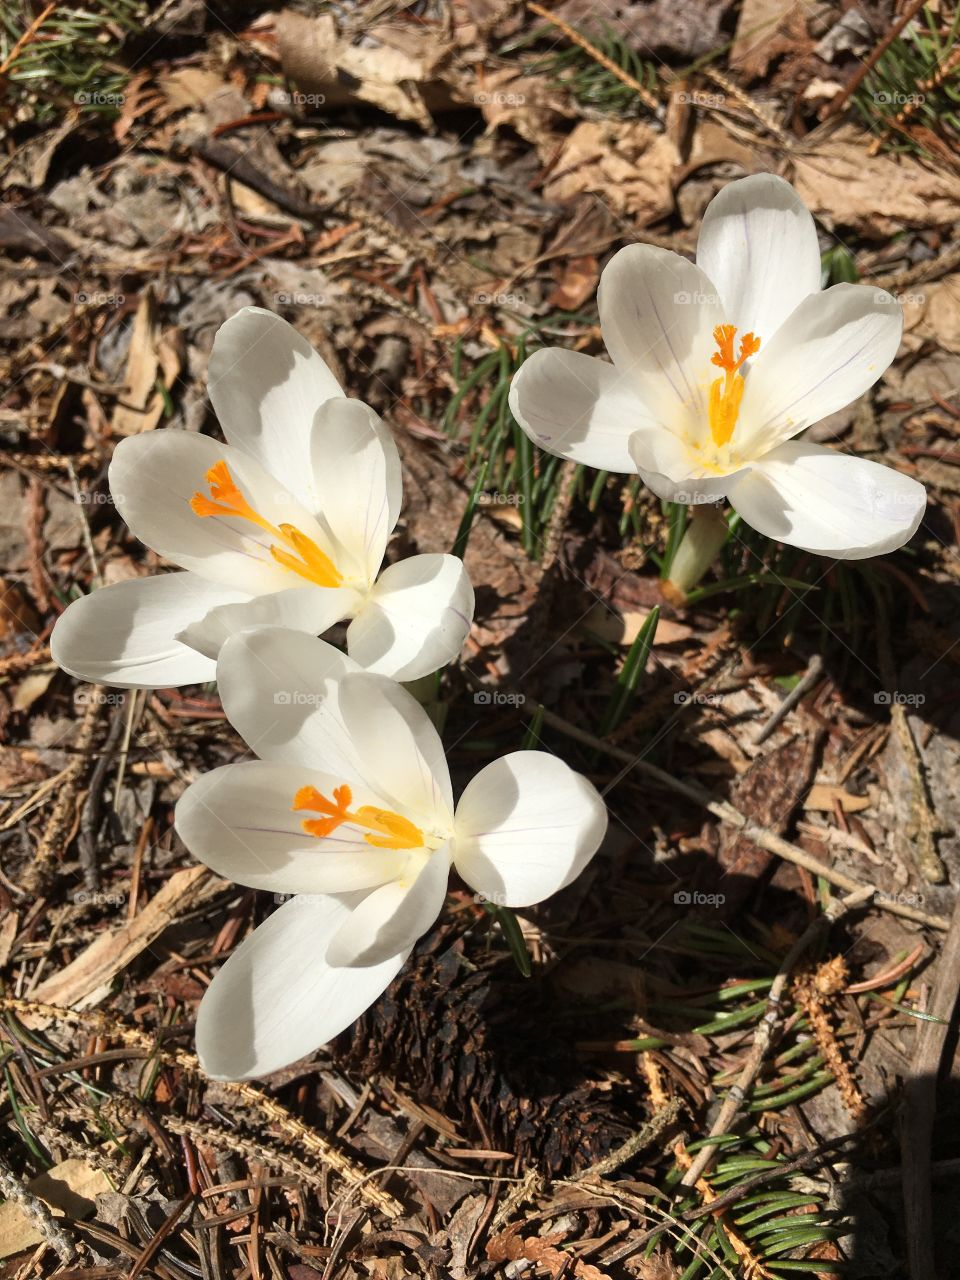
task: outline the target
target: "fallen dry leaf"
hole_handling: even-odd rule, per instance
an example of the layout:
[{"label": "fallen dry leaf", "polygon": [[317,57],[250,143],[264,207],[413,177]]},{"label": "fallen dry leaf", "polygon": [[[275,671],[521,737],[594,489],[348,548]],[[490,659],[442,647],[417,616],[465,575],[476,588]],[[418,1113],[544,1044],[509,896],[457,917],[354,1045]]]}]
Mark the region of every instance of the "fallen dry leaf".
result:
[{"label": "fallen dry leaf", "polygon": [[804,809],[809,810],[833,812],[838,802],[844,812],[856,813],[870,808],[873,802],[870,796],[863,797],[854,795],[840,786],[830,784],[816,783],[810,789],[804,800]]},{"label": "fallen dry leaf", "polygon": [[158,81],[158,87],[172,110],[188,108],[204,107],[210,98],[230,87],[219,73],[211,69],[197,66],[188,66],[179,68],[160,77]]},{"label": "fallen dry leaf", "polygon": [[[68,1217],[74,1221],[91,1215],[96,1207],[96,1196],[113,1190],[110,1180],[103,1171],[77,1158],[70,1158],[58,1164],[29,1182],[28,1189],[51,1207],[54,1217]],[[41,1244],[44,1238],[27,1212],[13,1200],[0,1203],[0,1258],[6,1258]]]},{"label": "fallen dry leaf", "polygon": [[13,945],[18,933],[20,922],[20,914],[15,911],[9,911],[0,922],[0,968],[6,965],[12,952]]},{"label": "fallen dry leaf", "polygon": [[156,305],[152,290],[148,288],[142,294],[135,317],[124,380],[124,392],[115,409],[111,425],[113,432],[123,436],[138,434],[155,428],[163,412],[164,400],[157,386],[158,378],[167,389],[172,386],[180,370],[180,357],[171,331],[161,332],[156,312]]},{"label": "fallen dry leaf", "polygon": [[954,273],[939,281],[917,286],[899,297],[904,311],[904,329],[908,339],[918,346],[925,341],[933,341],[946,351],[960,354],[960,273]]},{"label": "fallen dry leaf", "polygon": [[492,72],[482,72],[476,80],[471,77],[455,86],[453,92],[459,101],[478,107],[489,129],[510,125],[521,136],[536,147],[539,155],[545,158],[556,145],[556,128],[559,122],[568,115],[562,96],[554,86],[542,77],[527,76],[508,66]]},{"label": "fallen dry leaf", "polygon": [[797,4],[784,4],[782,0],[744,0],[739,12],[734,43],[730,55],[730,65],[741,72],[750,80],[765,75],[770,61],[784,51],[791,41],[782,33],[796,12]]},{"label": "fallen dry leaf", "polygon": [[115,930],[102,933],[67,966],[42,983],[33,994],[36,1001],[67,1007],[76,1007],[87,997],[103,988],[134,959],[145,950],[178,915],[192,906],[202,891],[210,873],[204,866],[190,866],[173,874],[155,896],[132,920]]},{"label": "fallen dry leaf", "polygon": [[639,226],[645,226],[665,216],[673,207],[673,176],[680,158],[675,144],[665,135],[656,133],[642,121],[583,121],[577,125],[566,140],[554,169],[543,188],[547,200],[565,201],[587,191],[600,199],[615,213],[631,216]]},{"label": "fallen dry leaf", "polygon": [[30,672],[19,682],[13,697],[13,707],[15,711],[22,712],[28,710],[46,691],[56,673],[56,667],[49,670]]},{"label": "fallen dry leaf", "polygon": [[570,259],[558,274],[559,278],[558,283],[547,299],[548,304],[560,309],[573,311],[579,309],[596,290],[599,273],[597,258],[590,255]]},{"label": "fallen dry leaf", "polygon": [[432,131],[433,124],[424,90],[429,85],[435,85],[437,67],[447,55],[447,48],[434,42],[423,31],[416,52],[410,52],[376,42],[376,28],[367,32],[363,43],[354,44],[340,35],[335,18],[329,13],[310,18],[289,10],[277,15],[276,29],[283,71],[308,98],[314,94],[326,108],[358,100],[368,103],[401,120],[411,120]]},{"label": "fallen dry leaf", "polygon": [[960,217],[960,177],[943,170],[937,172],[914,157],[886,154],[868,155],[871,136],[854,125],[843,125],[819,147],[815,155],[796,155],[794,183],[801,198],[827,227],[853,227],[865,234],[880,238],[903,230],[904,226],[921,228],[954,224]]},{"label": "fallen dry leaf", "polygon": [[[650,614],[648,610],[625,610],[616,613],[601,603],[594,605],[576,630],[626,647],[632,644]],[[661,617],[657,623],[656,645],[668,645],[688,639],[693,633],[692,627]]]},{"label": "fallen dry leaf", "polygon": [[19,584],[15,582],[5,582],[0,579],[0,639],[5,640],[23,632],[38,633],[41,627],[38,615]]}]

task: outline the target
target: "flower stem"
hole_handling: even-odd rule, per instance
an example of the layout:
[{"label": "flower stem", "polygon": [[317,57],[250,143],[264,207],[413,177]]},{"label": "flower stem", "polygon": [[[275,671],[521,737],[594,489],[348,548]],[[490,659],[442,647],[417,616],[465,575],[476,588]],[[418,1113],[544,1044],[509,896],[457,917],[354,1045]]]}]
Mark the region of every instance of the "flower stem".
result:
[{"label": "flower stem", "polygon": [[721,507],[712,504],[694,505],[690,510],[690,520],[671,564],[668,580],[663,583],[663,593],[673,604],[686,603],[687,595],[700,581],[713,562],[728,536],[729,530]]}]

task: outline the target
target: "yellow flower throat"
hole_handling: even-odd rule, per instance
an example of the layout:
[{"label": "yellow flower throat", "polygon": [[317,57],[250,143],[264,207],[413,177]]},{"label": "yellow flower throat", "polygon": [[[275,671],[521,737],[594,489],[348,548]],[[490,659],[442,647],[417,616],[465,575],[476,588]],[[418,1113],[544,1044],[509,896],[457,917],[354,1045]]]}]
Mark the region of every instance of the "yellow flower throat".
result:
[{"label": "yellow flower throat", "polygon": [[210,497],[196,491],[190,502],[191,510],[199,517],[226,516],[250,522],[277,540],[269,549],[273,559],[285,568],[321,587],[336,587],[342,584],[343,578],[330,558],[307,536],[294,526],[286,523],[274,526],[256,512],[246,500],[233,478],[225,461],[221,460],[208,470],[204,477],[210,489]]},{"label": "yellow flower throat", "polygon": [[747,359],[759,350],[761,340],[750,331],[741,338],[739,357],[734,355],[734,342],[737,330],[736,326],[725,324],[714,327],[713,336],[718,348],[710,362],[724,371],[724,376],[717,379],[711,384],[709,402],[709,422],[712,439],[718,448],[728,444],[734,433],[745,384],[739,370]]},{"label": "yellow flower throat", "polygon": [[334,788],[332,801],[313,786],[304,786],[296,792],[292,807],[294,812],[309,811],[326,815],[322,818],[302,819],[301,826],[307,834],[320,838],[328,836],[344,822],[367,829],[365,840],[376,848],[402,850],[422,848],[426,842],[423,832],[408,819],[392,811],[368,805],[359,807],[355,812],[351,812],[352,792],[347,784]]}]

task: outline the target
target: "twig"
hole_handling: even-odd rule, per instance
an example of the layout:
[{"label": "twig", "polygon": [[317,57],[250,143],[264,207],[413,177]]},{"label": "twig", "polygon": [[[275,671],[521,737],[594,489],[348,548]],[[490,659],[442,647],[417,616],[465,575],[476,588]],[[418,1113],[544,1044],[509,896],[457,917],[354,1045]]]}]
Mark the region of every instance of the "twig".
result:
[{"label": "twig", "polygon": [[877,1124],[882,1117],[877,1117],[870,1125],[822,1143],[792,1160],[772,1164],[770,1170],[765,1170],[744,1181],[708,1204],[695,1207],[678,1215],[681,1221],[691,1221],[724,1210],[749,1195],[754,1188],[774,1179],[800,1172],[815,1164],[824,1155],[843,1146],[852,1141],[861,1140],[866,1132]]},{"label": "twig", "polygon": [[[767,997],[767,1008],[756,1029],[752,1046],[737,1081],[729,1091],[710,1129],[709,1138],[730,1132],[731,1126],[758,1074],[771,1044],[781,1016],[782,997],[793,969],[800,957],[827,933],[831,925],[837,922],[850,910],[866,901],[874,893],[871,887],[841,898],[835,898],[821,915],[817,916],[790,949],[780,966]],[[710,1145],[702,1148],[691,1166],[683,1176],[682,1185],[694,1186],[716,1156],[717,1147]]]},{"label": "twig", "polygon": [[127,712],[125,719],[123,738],[119,755],[116,783],[115,782],[113,807],[115,814],[117,811],[117,802],[122,790],[127,764],[131,739],[138,706],[142,705],[139,700],[141,696],[138,691],[134,691],[132,696],[126,700]]},{"label": "twig", "polygon": [[843,955],[837,955],[819,965],[815,972],[808,969],[794,978],[792,995],[796,1009],[805,1016],[810,1028],[811,1035],[823,1060],[824,1069],[833,1076],[834,1085],[854,1125],[859,1129],[867,1113],[867,1105],[853,1069],[844,1052],[830,1016],[829,997],[838,995],[845,987],[849,976]]},{"label": "twig", "polygon": [[0,660],[0,680],[20,675],[36,666],[52,661],[48,643],[38,644],[27,652],[22,654],[13,654]]},{"label": "twig", "polygon": [[[158,1119],[161,1125],[175,1135],[188,1137],[196,1143],[206,1145],[241,1156],[248,1161],[256,1161],[279,1169],[290,1176],[295,1177],[312,1187],[323,1187],[324,1174],[291,1155],[269,1146],[261,1139],[254,1141],[235,1131],[230,1131],[205,1122],[187,1119],[171,1114],[165,1114]],[[102,1104],[129,1128],[143,1119],[143,1104],[124,1097],[114,1097]]]},{"label": "twig", "polygon": [[847,995],[860,994],[883,989],[892,986],[907,973],[911,971],[922,955],[925,948],[922,940],[900,963],[868,980],[846,986],[844,990]]},{"label": "twig", "polygon": [[755,745],[760,745],[767,739],[786,716],[816,683],[823,669],[823,663],[820,655],[816,654],[811,657],[804,675],[796,685],[784,698],[754,739]]},{"label": "twig", "polygon": [[288,213],[310,223],[315,223],[324,219],[325,211],[321,206],[276,183],[248,160],[244,154],[227,144],[208,137],[197,136],[189,138],[187,144],[190,150],[227,176],[240,182]]},{"label": "twig", "polygon": [[911,808],[906,833],[914,845],[914,854],[917,867],[926,881],[933,884],[943,884],[947,878],[946,868],[937,850],[936,838],[940,830],[932,809],[923,762],[911,729],[905,707],[897,696],[896,675],[890,639],[889,615],[882,596],[878,592],[875,596],[878,610],[877,644],[880,673],[887,687],[891,719],[900,742],[911,785]]},{"label": "twig", "polygon": [[85,547],[91,563],[94,584],[98,587],[104,585],[93,541],[88,517],[72,459],[67,459],[67,468],[75,500],[79,510]]},{"label": "twig", "polygon": [[[392,1218],[402,1216],[403,1208],[395,1198],[369,1182],[369,1175],[341,1151],[281,1104],[247,1081],[217,1081],[217,1087],[240,1097],[257,1111],[277,1125],[283,1140],[292,1145],[297,1144],[335,1172],[370,1204]],[[158,1058],[196,1076],[204,1076],[198,1058],[187,1050],[160,1047],[150,1035],[99,1013],[78,1010],[13,996],[0,992],[0,1008],[7,1008],[19,1016],[23,1016],[73,1022],[83,1027],[93,1027],[129,1046],[148,1050]]]},{"label": "twig", "polygon": [[541,572],[545,575],[554,565],[559,557],[563,536],[575,494],[577,479],[577,465],[571,460],[567,459],[561,463],[557,488],[557,492],[542,541]]},{"label": "twig", "polygon": [[48,612],[52,606],[49,589],[44,576],[43,556],[44,552],[43,526],[46,515],[45,490],[39,479],[32,477],[29,481],[25,492],[24,501],[28,517],[26,530],[30,563],[28,569],[31,593],[38,608],[43,613]]},{"label": "twig", "polygon": [[0,76],[4,75],[12,66],[24,47],[33,37],[41,26],[57,7],[56,2],[48,4],[26,29],[16,42],[0,66]]},{"label": "twig", "polygon": [[851,96],[874,68],[876,64],[900,33],[925,4],[927,0],[911,0],[910,4],[884,37],[880,41],[866,59],[861,61],[861,65],[851,79],[822,112],[820,120],[827,120],[840,112]]},{"label": "twig", "polygon": [[0,1198],[18,1204],[31,1220],[46,1242],[56,1253],[61,1263],[65,1264],[75,1258],[79,1251],[77,1243],[69,1236],[66,1229],[55,1221],[47,1204],[25,1187],[4,1158],[0,1154]]},{"label": "twig", "polygon": [[92,750],[102,706],[96,699],[90,699],[81,724],[76,748],[77,754],[64,771],[63,781],[33,860],[24,878],[26,891],[39,895],[48,883],[55,863],[63,851],[62,845],[73,827],[73,812],[78,790]]},{"label": "twig", "polygon": [[[324,206],[276,183],[247,159],[245,155],[234,148],[213,138],[202,136],[193,136],[182,140],[183,145],[229,178],[239,181],[291,215],[312,225],[323,225],[328,217],[359,222],[369,231],[381,236],[391,245],[398,245],[398,231],[383,216],[354,201],[341,202],[334,206]],[[422,237],[408,237],[403,245],[408,255],[412,252],[431,267],[438,268],[444,265],[445,255]]]},{"label": "twig", "polygon": [[124,723],[124,706],[122,702],[114,711],[109,730],[91,777],[87,796],[82,810],[78,840],[78,851],[83,872],[85,888],[88,893],[97,893],[100,884],[99,869],[97,863],[97,828],[99,821],[103,787]]},{"label": "twig", "polygon": [[572,1181],[576,1183],[588,1180],[600,1179],[619,1168],[651,1144],[671,1125],[676,1121],[680,1111],[680,1100],[676,1096],[667,1100],[638,1131],[612,1152],[595,1164],[579,1173]]},{"label": "twig", "polygon": [[788,150],[793,149],[794,141],[761,105],[723,73],[711,67],[702,67],[700,72],[731,96],[761,124]]},{"label": "twig", "polygon": [[826,1141],[790,1161],[772,1162],[770,1168],[744,1180],[729,1191],[705,1203],[679,1213],[668,1221],[657,1225],[631,1241],[630,1251],[635,1252],[675,1224],[689,1222],[720,1213],[749,1195],[755,1188],[775,1179],[782,1178],[804,1170],[817,1162],[823,1155],[840,1148],[852,1141],[862,1139],[865,1133],[877,1125],[882,1117],[878,1117],[862,1129]]},{"label": "twig", "polygon": [[931,1177],[932,1135],[936,1111],[937,1077],[952,1018],[956,1012],[960,977],[960,902],[958,898],[948,936],[939,959],[937,978],[928,1012],[939,1021],[925,1021],[919,1026],[911,1072],[905,1084],[901,1123],[901,1155],[903,1170],[903,1190],[910,1280],[926,1280],[936,1274],[933,1245],[934,1231],[931,1196]]},{"label": "twig", "polygon": [[935,258],[929,259],[899,272],[869,277],[866,283],[894,292],[909,284],[931,281],[949,273],[960,263],[960,245],[952,248]]},{"label": "twig", "polygon": [[607,71],[637,93],[641,100],[659,117],[663,114],[663,109],[658,99],[642,84],[578,32],[575,28],[556,15],[551,13],[533,0],[526,0],[528,9],[559,29],[570,41],[578,46]]},{"label": "twig", "polygon": [[[728,802],[715,800],[697,784],[682,780],[622,749],[580,728],[545,708],[542,721],[569,737],[628,764],[634,769],[654,779],[669,789],[697,803],[722,821],[739,829],[745,837],[762,848],[805,869],[852,894],[869,888],[872,894],[878,894],[876,886],[866,884],[826,864],[765,828],[758,826]],[[950,922],[946,917],[934,915],[900,902],[878,896],[873,901],[874,906],[891,913],[941,931],[949,930]],[[536,708],[521,705],[522,714],[533,716]]]},{"label": "twig", "polygon": [[892,129],[902,132],[908,132],[905,128],[911,118],[925,101],[925,95],[932,93],[950,78],[960,64],[960,45],[956,45],[943,62],[939,62],[932,76],[917,81],[917,93],[911,97],[893,119],[886,123],[883,136],[875,137],[868,150],[868,155],[872,157],[878,154],[885,138]]}]

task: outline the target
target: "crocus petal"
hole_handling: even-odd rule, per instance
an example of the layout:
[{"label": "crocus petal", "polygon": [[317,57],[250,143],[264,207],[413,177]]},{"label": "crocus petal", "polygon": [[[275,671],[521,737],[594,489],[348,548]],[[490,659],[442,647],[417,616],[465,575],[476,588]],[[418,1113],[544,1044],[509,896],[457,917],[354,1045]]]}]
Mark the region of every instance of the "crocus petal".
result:
[{"label": "crocus petal", "polygon": [[741,334],[752,331],[765,345],[804,298],[820,290],[821,259],[814,219],[789,183],[771,174],[758,174],[727,184],[709,204],[702,221],[697,250],[697,265],[705,272],[721,296],[727,320],[736,325]]},{"label": "crocus petal", "polygon": [[901,339],[903,318],[899,304],[885,291],[864,285],[840,284],[805,299],[782,325],[771,342],[758,353],[748,371],[741,410],[733,443],[746,456],[757,456],[856,400],[881,376],[893,360]]},{"label": "crocus petal", "polygon": [[448,846],[443,846],[425,859],[411,855],[410,859],[415,865],[405,874],[373,891],[359,903],[331,940],[324,956],[331,966],[358,966],[379,965],[399,952],[408,951],[436,920],[445,901],[450,860]]},{"label": "crocus petal", "polygon": [[409,953],[403,952],[369,967],[333,969],[323,958],[331,939],[349,917],[353,903],[324,895],[290,899],[247,937],[216,976],[201,1001],[196,1029],[198,1055],[206,1075],[218,1079],[238,1079],[266,1075],[302,1058],[340,1033],[379,997],[399,971]]},{"label": "crocus petal", "polygon": [[618,371],[629,377],[650,414],[670,431],[697,441],[707,435],[709,388],[718,371],[710,362],[716,350],[713,331],[725,318],[714,284],[699,267],[674,253],[653,246],[633,244],[616,253],[602,273],[598,293],[601,330],[605,344]]},{"label": "crocus petal", "polygon": [[217,666],[218,687],[226,715],[250,747],[265,760],[326,771],[351,784],[365,776],[339,710],[335,682],[346,674],[360,670],[351,659],[327,643],[309,635],[279,627],[266,627],[237,634],[224,643]]},{"label": "crocus petal", "polygon": [[[313,786],[328,798],[344,779],[315,771],[297,771],[286,765],[250,761],[227,765],[203,774],[187,788],[176,805],[176,831],[191,854],[219,875],[243,885],[280,894],[340,893],[376,887],[397,876],[397,852],[371,846],[354,826],[345,824],[321,839],[304,832],[301,820],[321,815],[293,812],[293,800],[301,787]],[[354,787],[351,807],[379,803],[378,797]]]},{"label": "crocus petal", "polygon": [[839,559],[856,559],[883,554],[903,545],[919,527],[927,497],[921,483],[889,467],[802,441],[792,441],[781,445],[736,479],[729,489],[728,499],[747,523],[767,536],[800,548]]},{"label": "crocus petal", "polygon": [[394,563],[384,571],[347,629],[347,649],[353,659],[365,669],[403,681],[411,681],[445,666],[459,654],[470,628],[474,610],[474,592],[462,560],[450,554],[418,554]]},{"label": "crocus petal", "polygon": [[406,690],[388,677],[365,673],[345,675],[338,685],[340,713],[349,736],[371,786],[392,800],[388,807],[410,816],[429,835],[448,836],[453,813],[452,790],[448,766],[438,733],[423,707]]},{"label": "crocus petal", "polygon": [[594,468],[630,474],[634,469],[627,446],[630,434],[643,424],[654,425],[654,420],[640,399],[631,380],[607,361],[583,353],[548,347],[534,352],[523,364],[512,380],[509,396],[510,411],[528,436],[545,451]]},{"label": "crocus petal", "polygon": [[300,631],[316,636],[321,635],[335,624],[353,613],[362,599],[353,587],[325,588],[306,586],[258,596],[240,603],[219,605],[181,631],[178,638],[215,660],[227,638],[246,629],[273,625]]},{"label": "crocus petal", "polygon": [[732,475],[718,476],[706,470],[696,462],[693,452],[684,441],[661,427],[637,431],[630,437],[629,448],[635,467],[645,484],[661,499],[691,505],[717,501],[726,494]]},{"label": "crocus petal", "polygon": [[318,410],[311,435],[312,482],[316,498],[316,511],[349,558],[353,573],[367,585],[373,582],[382,562],[388,539],[398,520],[402,497],[402,479],[399,453],[391,432],[374,411],[360,401],[340,398],[330,400]]},{"label": "crocus petal", "polygon": [[192,573],[180,572],[127,581],[99,589],[73,602],[58,620],[51,636],[51,653],[57,664],[73,676],[96,683],[129,688],[162,688],[208,681],[215,677],[215,662],[177,639],[177,633],[214,607],[248,598],[245,593],[207,582]]},{"label": "crocus petal", "polygon": [[508,755],[483,768],[467,786],[456,808],[453,858],[457,870],[466,882],[494,903],[514,907],[526,906],[545,899],[574,880],[600,846],[607,827],[607,809],[592,783],[551,754],[537,751],[520,751]]},{"label": "crocus petal", "polygon": [[209,579],[255,594],[304,585],[304,579],[272,558],[270,549],[278,540],[253,522],[230,515],[197,515],[189,505],[194,494],[210,495],[205,475],[219,461],[225,462],[232,478],[254,511],[273,526],[293,525],[329,556],[333,550],[323,529],[305,508],[248,454],[196,433],[173,429],[162,429],[122,439],[116,448],[109,469],[110,487],[118,509],[136,537],[171,562]]},{"label": "crocus petal", "polygon": [[243,308],[219,328],[209,362],[208,390],[223,433],[229,442],[250,455],[275,476],[311,510],[317,510],[312,486],[311,436],[317,412],[325,402],[344,394],[326,363],[301,334],[279,316],[260,308]]}]

